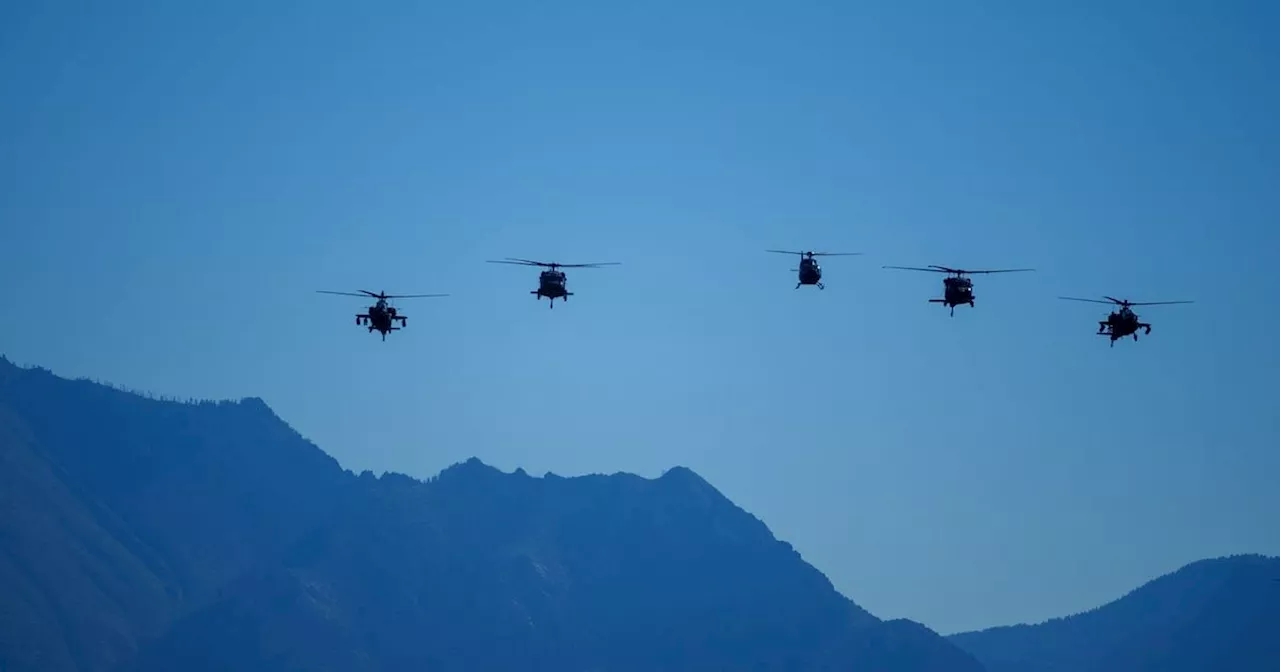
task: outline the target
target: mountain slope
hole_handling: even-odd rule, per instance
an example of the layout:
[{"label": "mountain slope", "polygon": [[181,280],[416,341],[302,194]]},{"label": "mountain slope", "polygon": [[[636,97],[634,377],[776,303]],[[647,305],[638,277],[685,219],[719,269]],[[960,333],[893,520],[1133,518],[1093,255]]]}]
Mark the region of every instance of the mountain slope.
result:
[{"label": "mountain slope", "polygon": [[[403,669],[640,670],[980,670],[978,663],[920,625],[881,622],[835,592],[828,581],[756,519],[736,507],[690,470],[676,467],[653,481],[630,475],[533,478],[521,472],[505,474],[474,460],[451,467],[427,484],[396,475],[361,479],[367,496],[331,526],[300,544],[281,567],[250,579],[226,600],[187,620],[145,654],[137,670],[399,670]],[[232,638],[256,644],[230,653],[220,643]]]},{"label": "mountain slope", "polygon": [[86,381],[68,381],[41,369],[22,369],[0,358],[0,660],[16,670],[105,670],[134,654],[139,639],[161,632],[175,617],[214,598],[222,585],[281,552],[303,533],[337,511],[352,477],[273,415],[262,402],[183,404],[152,400]]},{"label": "mountain slope", "polygon": [[923,626],[905,621],[881,622],[837,593],[824,576],[694,473],[677,467],[656,480],[627,475],[532,478],[520,471],[507,475],[472,459],[425,483],[399,475],[352,475],[278,419],[261,401],[183,404],[153,400],[85,381],[67,381],[41,369],[21,369],[0,358],[0,661],[18,671],[235,670],[560,669],[582,670],[701,669],[865,669],[885,672],[980,671],[977,661]]},{"label": "mountain slope", "polygon": [[7,661],[13,669],[92,669],[91,661],[118,659],[132,648],[132,632],[154,632],[172,615],[172,600],[151,559],[117,518],[61,481],[55,467],[32,451],[28,434],[12,414],[0,407],[0,607],[0,661]]},{"label": "mountain slope", "polygon": [[993,672],[1202,672],[1206,670],[1231,670],[1235,672],[1272,672],[1280,659],[1280,589],[1280,558],[1251,555],[1198,561],[1148,583],[1120,599],[1089,612],[1036,625],[1022,625],[954,635],[948,639],[975,655]]}]

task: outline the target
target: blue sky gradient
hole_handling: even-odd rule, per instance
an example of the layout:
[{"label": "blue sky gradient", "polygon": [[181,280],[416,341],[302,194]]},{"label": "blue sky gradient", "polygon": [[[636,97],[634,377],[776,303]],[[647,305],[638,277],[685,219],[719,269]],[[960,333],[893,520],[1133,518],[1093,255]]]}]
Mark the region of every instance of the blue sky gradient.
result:
[{"label": "blue sky gradient", "polygon": [[[1238,552],[1280,553],[1280,422],[1275,411],[1280,184],[1280,56],[1274,43],[1280,8],[1269,2],[653,2],[630,6],[582,1],[545,3],[37,3],[0,9],[0,351],[16,361],[179,397],[258,397],[350,469],[395,470],[423,478],[472,455],[506,470],[658,474],[677,463],[691,467],[786,539],[848,595],[881,617],[911,617],[943,632],[1052,617],[1092,607],[1189,560]],[[1150,338],[1109,347],[1093,333],[1107,308],[1055,300],[1059,294],[1198,302],[1139,311],[1156,326]],[[880,269],[884,264],[1038,268],[1036,273],[976,278],[977,309],[932,306],[941,277]],[[365,302],[315,292],[360,290],[453,295],[401,302],[409,326],[383,343],[352,323]],[[537,270],[483,264],[504,256],[624,265],[568,273],[573,299],[551,311],[531,297]],[[826,291],[794,290],[794,262],[765,248],[866,252],[826,263]]]}]

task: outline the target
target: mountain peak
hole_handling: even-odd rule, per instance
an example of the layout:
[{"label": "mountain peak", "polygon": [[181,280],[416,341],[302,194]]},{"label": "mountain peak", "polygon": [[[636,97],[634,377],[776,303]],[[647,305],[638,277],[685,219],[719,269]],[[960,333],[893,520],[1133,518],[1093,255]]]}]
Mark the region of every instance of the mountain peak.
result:
[{"label": "mountain peak", "polygon": [[698,474],[688,467],[678,465],[670,468],[663,472],[659,478],[665,480],[681,483],[687,483],[701,487],[703,486],[710,487],[710,484]]}]

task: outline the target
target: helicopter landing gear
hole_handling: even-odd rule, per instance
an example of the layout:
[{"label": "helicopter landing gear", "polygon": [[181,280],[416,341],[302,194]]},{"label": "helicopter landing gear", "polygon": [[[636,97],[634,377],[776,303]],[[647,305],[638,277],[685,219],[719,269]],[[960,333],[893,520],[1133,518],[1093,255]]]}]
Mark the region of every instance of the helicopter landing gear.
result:
[{"label": "helicopter landing gear", "polygon": [[823,283],[819,282],[814,284],[819,288],[817,289],[823,290],[825,289],[825,285]]}]

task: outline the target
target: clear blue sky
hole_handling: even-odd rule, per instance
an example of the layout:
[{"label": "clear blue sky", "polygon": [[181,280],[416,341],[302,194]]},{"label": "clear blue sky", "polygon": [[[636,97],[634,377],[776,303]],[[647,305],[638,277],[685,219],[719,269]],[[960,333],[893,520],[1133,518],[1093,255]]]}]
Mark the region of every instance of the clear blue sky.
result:
[{"label": "clear blue sky", "polygon": [[[658,473],[687,464],[790,542],[850,597],[882,617],[911,617],[944,632],[1056,616],[1091,607],[1192,559],[1238,552],[1280,553],[1280,422],[1275,411],[1280,184],[1280,61],[1274,43],[1280,9],[1267,2],[699,2],[580,3],[382,3],[40,3],[0,8],[0,350],[16,361],[181,397],[264,397],[285,419],[352,470],[393,470],[423,477],[473,455],[505,470]],[[1140,311],[1156,325],[1151,338],[1111,348],[1093,332],[1106,307],[1056,301],[1057,294],[1198,302]],[[978,307],[955,315],[925,301],[940,291],[940,277],[881,269],[881,265],[1035,266],[1038,273],[977,278]],[[454,295],[400,303],[410,322],[384,344],[352,323],[363,301],[313,293],[362,289]],[[574,299],[552,311],[531,297],[537,271],[482,263],[505,256],[625,265],[568,274]],[[762,251],[770,247],[866,252],[827,263],[827,291],[794,290],[793,260]]]}]

